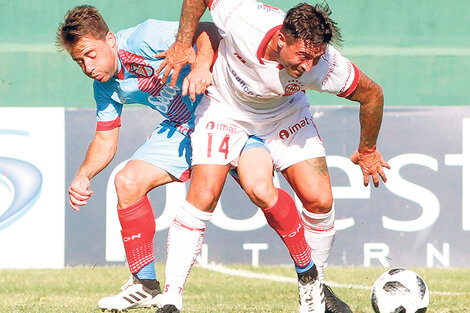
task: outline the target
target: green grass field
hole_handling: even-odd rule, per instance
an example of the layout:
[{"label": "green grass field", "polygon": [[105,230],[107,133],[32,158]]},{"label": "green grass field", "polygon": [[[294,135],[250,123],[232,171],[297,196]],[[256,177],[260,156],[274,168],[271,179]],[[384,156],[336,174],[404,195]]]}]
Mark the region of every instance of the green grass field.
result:
[{"label": "green grass field", "polygon": [[[116,293],[128,277],[127,267],[76,267],[59,270],[0,270],[0,313],[39,312],[43,313],[101,312],[97,307],[98,298]],[[231,274],[217,272],[199,267],[194,268],[187,282],[184,294],[184,312],[297,312],[297,287],[294,281],[295,277],[293,268],[282,266],[264,266],[256,268],[238,265],[231,268],[265,275],[268,279],[242,277]],[[431,301],[428,312],[470,312],[470,269],[440,269],[412,268],[425,279],[431,292]],[[338,286],[333,288],[342,299],[349,303],[354,312],[373,313],[369,303],[369,290],[359,288],[363,286],[371,286],[374,281],[385,269],[379,268],[329,267],[326,271],[326,278]],[[278,276],[288,277],[292,282],[277,282],[268,278]],[[137,313],[154,313],[156,309],[142,309],[130,311]],[[164,271],[163,265],[158,265],[157,272],[162,282]]]}]

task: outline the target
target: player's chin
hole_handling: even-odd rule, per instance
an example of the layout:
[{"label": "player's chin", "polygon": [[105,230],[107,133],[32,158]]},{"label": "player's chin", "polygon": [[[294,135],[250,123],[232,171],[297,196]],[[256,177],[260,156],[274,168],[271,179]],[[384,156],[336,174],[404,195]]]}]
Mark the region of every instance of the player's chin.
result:
[{"label": "player's chin", "polygon": [[302,75],[304,73],[296,70],[292,70],[288,72],[289,75],[294,78],[300,78]]},{"label": "player's chin", "polygon": [[99,82],[104,83],[110,80],[110,76],[104,76],[103,78],[97,79]]},{"label": "player's chin", "polygon": [[101,74],[99,74],[93,77],[90,77],[97,81],[104,83],[108,81],[111,77],[111,76],[105,73]]},{"label": "player's chin", "polygon": [[110,76],[105,76],[100,80],[98,80],[102,83],[104,83],[110,80]]}]

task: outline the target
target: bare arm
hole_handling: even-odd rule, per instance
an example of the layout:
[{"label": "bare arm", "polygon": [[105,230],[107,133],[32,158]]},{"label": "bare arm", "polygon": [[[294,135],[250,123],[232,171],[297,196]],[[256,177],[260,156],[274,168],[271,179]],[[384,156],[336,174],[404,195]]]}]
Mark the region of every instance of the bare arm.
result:
[{"label": "bare arm", "polygon": [[364,73],[360,72],[360,78],[357,86],[355,90],[351,95],[347,97],[350,100],[359,102],[361,104],[360,109],[360,117],[361,133],[358,151],[368,153],[376,149],[376,144],[382,120],[384,99],[382,89],[379,85],[369,78]]},{"label": "bare arm", "polygon": [[165,52],[165,60],[157,70],[157,74],[164,70],[163,75],[163,83],[165,83],[169,76],[172,69],[173,69],[173,73],[171,81],[171,87],[175,86],[180,71],[185,64],[193,64],[195,60],[195,53],[192,47],[194,35],[197,29],[198,23],[206,8],[210,0],[184,0],[181,13],[179,30],[177,36],[176,42]]},{"label": "bare arm", "polygon": [[94,138],[87,151],[85,158],[75,176],[68,190],[69,194],[69,203],[74,210],[79,211],[79,206],[87,205],[87,200],[92,196],[93,191],[89,189],[90,185],[90,180],[109,164],[113,158],[115,154],[117,146],[119,134],[119,128],[108,131],[97,131]]},{"label": "bare arm", "polygon": [[194,36],[198,27],[198,23],[210,1],[208,0],[184,0],[181,13],[179,30],[177,36],[176,42],[182,44],[187,47],[188,46],[192,46]]},{"label": "bare arm", "polygon": [[182,96],[189,94],[192,101],[195,101],[196,95],[203,93],[212,82],[211,68],[215,52],[217,50],[220,38],[217,28],[213,23],[207,22],[201,22],[199,25],[195,35],[195,39],[197,50],[195,63],[192,65],[192,69],[183,82],[182,91]]},{"label": "bare arm", "polygon": [[220,36],[217,28],[214,23],[210,22],[201,22],[198,26],[194,37],[194,41],[196,45],[197,49],[196,59],[194,66],[198,65],[211,67],[213,60],[215,52],[217,51],[220,40]]},{"label": "bare arm", "polygon": [[371,175],[376,188],[379,184],[379,175],[385,183],[386,177],[383,171],[383,167],[390,168],[390,166],[384,161],[376,147],[383,115],[383,111],[384,99],[382,89],[379,85],[372,80],[360,71],[360,76],[358,84],[355,90],[351,95],[347,97],[350,100],[360,102],[360,115],[359,115],[361,130],[359,147],[351,158],[354,163],[360,165],[364,175],[364,185],[367,186],[369,182],[369,177]]}]

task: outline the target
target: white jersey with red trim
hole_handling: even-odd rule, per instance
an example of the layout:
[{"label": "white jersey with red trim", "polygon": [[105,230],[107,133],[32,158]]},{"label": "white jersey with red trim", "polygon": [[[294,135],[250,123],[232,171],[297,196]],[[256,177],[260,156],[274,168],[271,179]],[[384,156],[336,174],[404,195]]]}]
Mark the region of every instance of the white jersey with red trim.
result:
[{"label": "white jersey with red trim", "polygon": [[[345,96],[349,94],[355,89],[359,77],[357,68],[347,59],[340,54],[333,46],[328,45],[318,64],[298,78],[291,77],[279,63],[261,58],[262,53],[273,34],[282,27],[285,13],[278,9],[253,0],[213,0],[209,6],[212,18],[218,28],[223,39],[219,46],[218,55],[213,68],[213,86],[208,88],[208,96],[215,98],[229,106],[239,115],[233,117],[244,120],[259,121],[275,117],[280,118],[299,108],[292,107],[292,96],[297,92],[305,90],[313,90],[335,94],[339,96]],[[207,108],[211,110],[224,110],[220,108]]]}]

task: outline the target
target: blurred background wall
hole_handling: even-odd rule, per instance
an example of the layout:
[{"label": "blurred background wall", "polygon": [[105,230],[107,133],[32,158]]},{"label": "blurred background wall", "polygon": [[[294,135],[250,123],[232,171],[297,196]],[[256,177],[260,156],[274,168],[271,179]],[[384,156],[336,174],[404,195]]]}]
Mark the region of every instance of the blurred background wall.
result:
[{"label": "blurred background wall", "polygon": [[[470,1],[404,0],[329,0],[333,18],[341,27],[344,40],[343,53],[363,71],[383,86],[386,106],[380,139],[381,153],[393,167],[387,174],[389,181],[378,189],[362,187],[362,173],[349,160],[359,137],[358,106],[338,97],[311,92],[312,111],[326,147],[337,213],[336,227],[340,231],[330,259],[331,264],[399,266],[469,266],[470,212],[470,146],[470,109],[466,86],[470,81],[470,18]],[[0,267],[62,267],[66,265],[123,263],[124,259],[115,211],[113,179],[115,172],[145,139],[156,124],[156,115],[151,109],[135,106],[124,114],[119,148],[115,159],[92,183],[95,195],[79,215],[69,208],[66,190],[82,160],[96,125],[91,82],[64,51],[59,52],[54,44],[56,30],[67,10],[84,3],[70,0],[0,0],[0,246],[10,254],[0,257]],[[288,254],[263,219],[252,224],[258,211],[228,178],[228,190],[222,197],[219,217],[215,217],[206,237],[210,261],[250,263],[250,252],[243,248],[245,243],[269,244],[269,250],[262,253],[261,263],[289,263]],[[96,5],[114,32],[137,24],[148,18],[178,21],[182,0],[90,0],[88,4]],[[151,197],[157,218],[172,216],[166,213],[185,195],[184,185],[172,184],[152,192]],[[34,204],[18,206],[18,197],[31,188],[31,181],[15,185],[15,175],[27,170],[41,173],[42,180]],[[155,241],[160,261],[164,261],[166,224],[158,219],[159,231]],[[301,0],[269,0],[269,4],[287,10]],[[281,180],[281,186],[286,189],[287,183]],[[207,12],[203,20],[211,20]]]},{"label": "blurred background wall", "polygon": [[[470,80],[470,42],[468,33],[470,29],[470,1],[464,0],[441,1],[435,0],[418,0],[414,1],[398,0],[389,1],[383,0],[329,0],[333,18],[341,27],[344,40],[343,54],[353,61],[363,71],[384,87],[387,106],[438,106],[470,104],[466,87]],[[58,52],[54,44],[56,29],[68,9],[83,3],[95,5],[101,12],[113,31],[133,26],[148,18],[168,20],[178,20],[182,1],[144,0],[132,1],[112,0],[91,0],[87,2],[67,0],[0,0],[0,106],[23,106],[94,107],[90,80],[83,75],[65,52]],[[311,104],[345,104],[349,101],[326,95],[310,93]],[[296,4],[297,0],[269,0],[267,3],[286,10]],[[203,19],[210,20],[210,16],[206,14]]]}]

